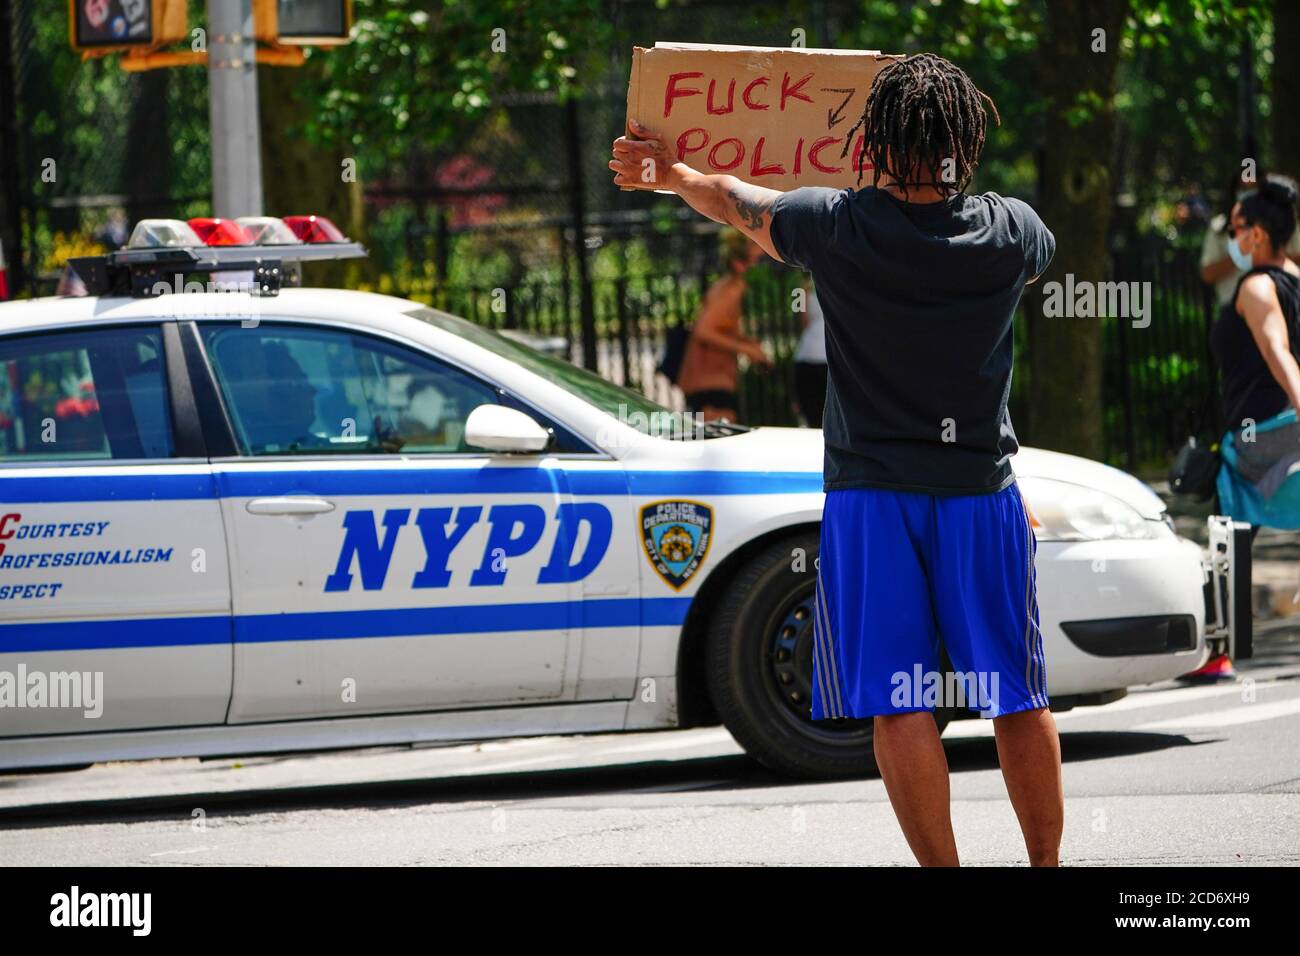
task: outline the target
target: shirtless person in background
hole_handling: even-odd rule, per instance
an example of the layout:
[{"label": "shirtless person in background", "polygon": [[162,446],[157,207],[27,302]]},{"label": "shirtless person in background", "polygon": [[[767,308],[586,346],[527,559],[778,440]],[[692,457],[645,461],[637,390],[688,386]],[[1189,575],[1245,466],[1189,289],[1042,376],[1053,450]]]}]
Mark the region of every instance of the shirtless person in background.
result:
[{"label": "shirtless person in background", "polygon": [[684,355],[677,382],[684,392],[688,411],[702,415],[704,420],[724,419],[737,422],[738,357],[742,354],[763,367],[770,367],[772,362],[759,342],[742,334],[742,301],[747,284],[745,274],[764,254],[760,247],[735,230],[726,230],[723,235],[723,255],[727,272],[712,284],[703,300]]}]

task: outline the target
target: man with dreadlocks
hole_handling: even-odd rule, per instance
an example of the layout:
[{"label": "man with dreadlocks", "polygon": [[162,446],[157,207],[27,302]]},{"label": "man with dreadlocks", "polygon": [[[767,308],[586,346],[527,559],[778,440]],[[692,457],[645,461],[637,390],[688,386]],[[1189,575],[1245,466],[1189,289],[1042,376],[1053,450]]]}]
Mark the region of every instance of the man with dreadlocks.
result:
[{"label": "man with dreadlocks", "polygon": [[[740,228],[774,258],[811,271],[824,312],[829,382],[824,421],[825,491],[813,648],[813,720],[873,717],[876,759],[904,835],[922,865],[958,864],[950,816],[948,767],[932,712],[935,685],[944,686],[942,649],[979,701],[960,701],[993,721],[1000,763],[1032,865],[1057,865],[1063,820],[1059,742],[1048,704],[1035,586],[1033,532],[1008,459],[1019,448],[1007,411],[1012,365],[1012,318],[1024,288],[1045,270],[1055,250],[1055,238],[1026,203],[994,194],[966,194],[985,140],[986,106],[997,111],[960,68],[939,57],[922,53],[890,63],[876,76],[862,117],[844,144],[861,131],[872,184],[853,190],[806,186],[782,193],[674,163],[665,144],[637,124],[612,144],[616,185],[673,190],[702,215]],[[643,182],[643,161],[653,159],[655,181]]]}]

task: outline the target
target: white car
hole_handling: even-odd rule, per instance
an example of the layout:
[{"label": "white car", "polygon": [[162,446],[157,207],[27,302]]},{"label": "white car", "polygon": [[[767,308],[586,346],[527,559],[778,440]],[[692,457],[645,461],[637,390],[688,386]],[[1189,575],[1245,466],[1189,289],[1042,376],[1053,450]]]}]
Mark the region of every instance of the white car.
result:
[{"label": "white car", "polygon": [[[72,766],[107,760],[264,753],[527,735],[665,729],[723,723],[752,757],[783,773],[813,777],[860,774],[872,767],[871,721],[810,721],[812,597],[823,495],[821,431],[684,423],[638,394],[483,328],[406,300],[352,291],[288,289],[274,296],[236,292],[48,299],[0,305],[0,769]],[[1188,673],[1206,659],[1206,595],[1217,572],[1231,601],[1229,553],[1215,564],[1171,530],[1162,501],[1140,481],[1094,461],[1024,448],[1013,461],[1039,534],[1037,570],[1049,693],[1055,708],[1110,702],[1133,686]]]}]

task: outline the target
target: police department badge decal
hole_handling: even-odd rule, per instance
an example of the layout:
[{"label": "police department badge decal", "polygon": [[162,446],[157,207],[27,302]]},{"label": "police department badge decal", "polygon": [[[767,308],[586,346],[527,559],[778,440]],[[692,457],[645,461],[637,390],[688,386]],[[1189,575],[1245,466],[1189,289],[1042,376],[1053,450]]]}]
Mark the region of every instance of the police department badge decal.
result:
[{"label": "police department badge decal", "polygon": [[651,503],[640,509],[640,524],[643,546],[652,566],[664,581],[679,591],[696,572],[706,556],[710,544],[712,528],[712,508],[698,502],[683,500],[670,500]]}]

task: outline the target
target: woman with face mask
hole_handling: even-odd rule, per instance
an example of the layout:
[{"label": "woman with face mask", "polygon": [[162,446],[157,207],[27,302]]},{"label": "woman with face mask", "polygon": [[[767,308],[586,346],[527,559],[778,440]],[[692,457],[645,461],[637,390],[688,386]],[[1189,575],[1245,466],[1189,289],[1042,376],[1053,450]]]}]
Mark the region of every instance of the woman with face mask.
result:
[{"label": "woman with face mask", "polygon": [[[1271,177],[1232,206],[1227,229],[1227,254],[1240,277],[1210,332],[1210,346],[1222,373],[1222,414],[1216,512],[1250,524],[1252,541],[1261,526],[1290,529],[1300,528],[1300,424],[1295,411],[1300,407],[1300,269],[1286,254],[1285,245],[1296,230],[1296,186],[1283,177]],[[1219,654],[1184,679],[1201,680],[1233,677],[1232,664],[1225,655]]]},{"label": "woman with face mask", "polygon": [[[1237,283],[1244,271],[1235,264],[1228,251],[1231,210],[1236,204],[1256,190],[1257,183],[1255,177],[1247,178],[1244,172],[1241,177],[1234,179],[1228,190],[1229,201],[1225,210],[1211,219],[1203,241],[1200,259],[1201,275],[1203,281],[1214,288],[1217,303],[1220,308],[1231,301],[1235,295]],[[1300,263],[1300,230],[1294,230],[1285,245],[1285,251],[1288,258]],[[1268,177],[1260,176],[1266,182]]]},{"label": "woman with face mask", "polygon": [[[1300,493],[1295,512],[1268,513],[1266,507],[1289,474],[1300,471],[1299,460],[1292,472],[1276,467],[1293,458],[1300,459],[1300,425],[1295,420],[1300,401],[1300,268],[1286,256],[1283,246],[1296,227],[1296,187],[1291,181],[1273,177],[1233,206],[1230,219],[1228,253],[1242,274],[1230,303],[1225,305],[1211,331],[1211,348],[1223,373],[1222,422],[1225,432],[1222,446],[1235,452],[1233,466],[1222,470],[1219,481],[1220,503],[1225,512],[1257,525],[1300,527]],[[1246,478],[1246,487],[1225,486],[1225,476]],[[1257,502],[1243,496],[1252,486],[1260,494]],[[1228,510],[1236,504],[1241,511]]]}]

